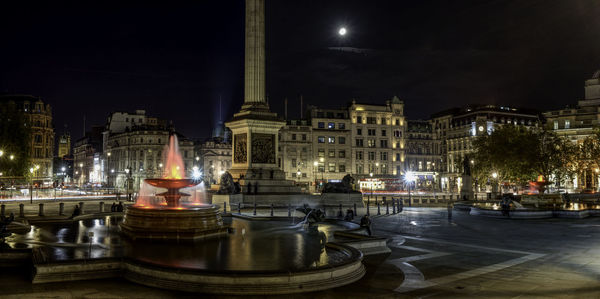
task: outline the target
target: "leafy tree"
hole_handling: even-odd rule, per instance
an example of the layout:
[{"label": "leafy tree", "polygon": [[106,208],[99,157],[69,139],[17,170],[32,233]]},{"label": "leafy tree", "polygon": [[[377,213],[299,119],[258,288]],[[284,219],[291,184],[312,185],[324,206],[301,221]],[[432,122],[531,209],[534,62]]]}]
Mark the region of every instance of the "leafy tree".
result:
[{"label": "leafy tree", "polygon": [[[28,123],[27,117],[17,106],[14,102],[10,101],[0,102],[0,150],[4,151],[0,160],[0,172],[3,172],[3,176],[20,177],[26,176],[29,172],[30,151],[31,143],[31,138],[30,127]],[[14,155],[14,159],[10,160],[10,155]]]}]

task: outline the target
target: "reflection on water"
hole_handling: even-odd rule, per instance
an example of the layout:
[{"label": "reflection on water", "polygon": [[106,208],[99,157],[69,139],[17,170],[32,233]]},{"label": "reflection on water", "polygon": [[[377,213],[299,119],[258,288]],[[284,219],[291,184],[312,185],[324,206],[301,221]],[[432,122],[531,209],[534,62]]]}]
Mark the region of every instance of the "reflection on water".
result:
[{"label": "reflection on water", "polygon": [[232,270],[242,271],[251,270],[297,270],[339,262],[344,258],[343,253],[323,250],[324,242],[333,240],[333,231],[345,228],[329,223],[320,224],[318,230],[311,230],[302,225],[281,221],[251,221],[235,218],[225,218],[226,224],[233,228],[233,233],[221,238],[182,244],[153,241],[138,241],[134,242],[120,236],[118,224],[122,221],[122,217],[103,217],[60,224],[33,226],[28,233],[21,235],[14,234],[6,240],[12,248],[23,248],[40,247],[50,261],[112,257],[130,257],[153,264],[174,267],[215,271]]}]

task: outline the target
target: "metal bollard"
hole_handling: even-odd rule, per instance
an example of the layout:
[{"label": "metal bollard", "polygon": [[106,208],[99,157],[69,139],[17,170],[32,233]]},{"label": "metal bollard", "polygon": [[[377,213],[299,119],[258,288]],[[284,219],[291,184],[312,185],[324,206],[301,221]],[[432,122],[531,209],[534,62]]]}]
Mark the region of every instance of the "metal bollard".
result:
[{"label": "metal bollard", "polygon": [[393,214],[396,214],[396,205],[395,201],[397,200],[394,199],[392,200]]},{"label": "metal bollard", "polygon": [[343,215],[342,208],[342,204],[339,204],[339,215]]},{"label": "metal bollard", "polygon": [[227,202],[224,202],[223,205],[223,213],[226,213],[227,211]]},{"label": "metal bollard", "polygon": [[256,216],[257,214],[257,206],[255,201],[254,206],[253,215]]},{"label": "metal bollard", "polygon": [[44,205],[43,203],[39,203],[39,207],[38,216],[44,216]]},{"label": "metal bollard", "polygon": [[381,215],[380,208],[380,203],[377,203],[377,215]]},{"label": "metal bollard", "polygon": [[241,203],[238,203],[238,208],[237,206],[238,212],[238,214],[242,215],[241,214]]},{"label": "metal bollard", "polygon": [[288,204],[288,217],[291,217],[291,204]]},{"label": "metal bollard", "polygon": [[3,203],[0,207],[0,215],[3,217],[5,217],[6,209],[5,203],[4,205]]},{"label": "metal bollard", "polygon": [[99,212],[102,213],[104,212],[104,202],[100,202],[99,205]]},{"label": "metal bollard", "polygon": [[270,211],[270,216],[273,217],[274,215],[274,206],[275,205],[271,204]]},{"label": "metal bollard", "polygon": [[81,215],[85,214],[84,213],[84,202],[79,202],[80,212]]},{"label": "metal bollard", "polygon": [[323,215],[325,218],[327,214],[325,213],[327,213],[326,210],[326,205],[323,205]]},{"label": "metal bollard", "polygon": [[59,214],[60,216],[64,215],[64,203],[62,202],[60,203],[59,204]]},{"label": "metal bollard", "polygon": [[20,203],[22,204],[19,204],[19,210],[20,208],[19,215],[22,219],[23,218],[25,217],[24,212],[24,204]]},{"label": "metal bollard", "polygon": [[389,203],[387,200],[385,204],[386,206],[386,215],[389,215]]},{"label": "metal bollard", "polygon": [[356,203],[353,204],[354,211],[354,215],[357,215],[357,210]]}]

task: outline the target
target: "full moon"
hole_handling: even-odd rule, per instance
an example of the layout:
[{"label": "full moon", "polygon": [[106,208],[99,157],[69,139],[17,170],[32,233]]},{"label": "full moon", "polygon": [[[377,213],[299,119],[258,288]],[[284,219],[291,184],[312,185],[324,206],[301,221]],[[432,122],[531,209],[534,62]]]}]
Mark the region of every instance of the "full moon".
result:
[{"label": "full moon", "polygon": [[340,28],[338,32],[340,34],[338,35],[344,36],[347,32],[346,28],[345,27],[341,27],[343,28]]}]

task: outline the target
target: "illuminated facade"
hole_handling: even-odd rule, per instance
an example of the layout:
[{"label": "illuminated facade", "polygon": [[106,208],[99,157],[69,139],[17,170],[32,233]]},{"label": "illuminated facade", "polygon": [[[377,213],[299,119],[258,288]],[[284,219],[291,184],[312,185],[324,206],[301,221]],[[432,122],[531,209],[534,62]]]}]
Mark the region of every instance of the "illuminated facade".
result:
[{"label": "illuminated facade", "polygon": [[316,160],[313,154],[313,132],[310,120],[288,120],[286,125],[280,130],[279,137],[280,141],[279,144],[281,148],[278,160],[280,166],[285,173],[286,179],[294,181],[306,190],[316,181],[314,175],[318,168],[313,165]]},{"label": "illuminated facade", "polygon": [[50,182],[53,176],[54,141],[55,133],[52,118],[52,109],[50,105],[43,102],[40,98],[29,95],[1,95],[0,102],[12,102],[16,105],[17,109],[23,112],[27,121],[31,128],[30,147],[29,157],[31,166],[34,171],[33,174],[34,179],[39,181]]},{"label": "illuminated facade", "polygon": [[441,143],[439,139],[434,137],[431,122],[423,120],[408,120],[406,128],[405,160],[404,169],[408,172],[412,172],[415,179],[415,189],[430,191],[439,190],[440,171],[442,168],[441,149],[440,147]]},{"label": "illuminated facade", "polygon": [[490,134],[496,127],[506,125],[522,125],[528,127],[534,127],[540,124],[539,114],[536,111],[509,107],[488,105],[482,106],[459,108],[454,108],[434,114],[431,119],[434,139],[438,139],[440,143],[441,163],[441,167],[440,171],[443,172],[441,180],[441,189],[445,191],[456,192],[460,191],[460,176],[463,171],[463,159],[473,151],[472,145],[472,141],[479,136]]},{"label": "illuminated facade", "polygon": [[[594,134],[596,129],[600,127],[600,70],[595,72],[591,78],[585,81],[584,88],[584,99],[578,101],[578,105],[559,110],[549,111],[542,114],[546,120],[546,128],[554,131],[557,135],[562,136],[567,138],[576,144],[580,144],[588,137]],[[570,189],[589,190],[597,190],[599,185],[600,176],[594,167],[588,167],[578,171],[572,181],[567,183],[566,187]]]},{"label": "illuminated facade", "polygon": [[194,159],[194,165],[197,166],[204,176],[204,181],[213,184],[219,184],[221,175],[231,168],[231,164],[232,146],[231,142],[220,137],[214,137],[196,145],[196,155]]}]

